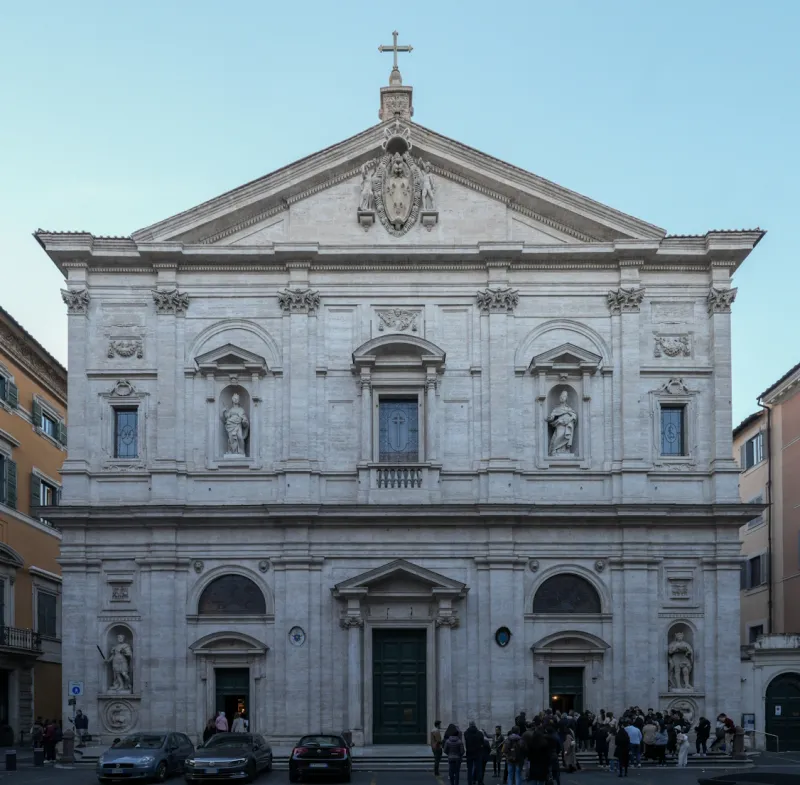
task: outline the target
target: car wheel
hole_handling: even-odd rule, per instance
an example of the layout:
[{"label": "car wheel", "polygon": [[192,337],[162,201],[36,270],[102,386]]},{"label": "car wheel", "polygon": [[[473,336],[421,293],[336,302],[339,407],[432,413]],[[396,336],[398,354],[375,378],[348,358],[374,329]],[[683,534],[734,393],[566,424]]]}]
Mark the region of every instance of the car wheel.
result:
[{"label": "car wheel", "polygon": [[167,765],[165,761],[161,761],[158,765],[155,772],[155,780],[158,782],[165,782],[167,778],[168,770]]},{"label": "car wheel", "polygon": [[254,782],[258,774],[258,770],[257,765],[255,761],[251,761],[247,768],[246,782],[250,783]]},{"label": "car wheel", "polygon": [[271,772],[273,768],[273,757],[274,756],[270,755],[268,760],[268,764],[266,768],[266,772]]},{"label": "car wheel", "polygon": [[298,771],[290,769],[289,774],[289,781],[292,783],[296,783],[300,782],[300,775]]}]

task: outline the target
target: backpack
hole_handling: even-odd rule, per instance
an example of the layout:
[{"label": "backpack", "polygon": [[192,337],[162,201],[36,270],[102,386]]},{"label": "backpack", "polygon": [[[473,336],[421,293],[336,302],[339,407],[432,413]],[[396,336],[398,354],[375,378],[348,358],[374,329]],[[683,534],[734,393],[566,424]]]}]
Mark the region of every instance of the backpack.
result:
[{"label": "backpack", "polygon": [[510,739],[507,745],[506,756],[508,763],[516,765],[522,762],[521,746],[520,739]]}]

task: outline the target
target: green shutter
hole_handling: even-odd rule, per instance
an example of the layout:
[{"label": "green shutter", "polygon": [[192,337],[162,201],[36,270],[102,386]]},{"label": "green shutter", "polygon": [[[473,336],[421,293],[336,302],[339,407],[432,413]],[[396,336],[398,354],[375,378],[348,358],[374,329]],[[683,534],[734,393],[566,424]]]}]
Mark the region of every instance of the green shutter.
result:
[{"label": "green shutter", "polygon": [[31,472],[30,481],[30,503],[31,509],[41,506],[41,479]]},{"label": "green shutter", "polygon": [[58,421],[58,428],[57,439],[63,446],[67,447],[67,427],[64,422]]},{"label": "green shutter", "polygon": [[34,398],[32,401],[32,422],[34,427],[41,428],[42,424],[42,410],[41,406],[38,401]]},{"label": "green shutter", "polygon": [[6,385],[6,401],[12,408],[16,408],[18,405],[18,387],[13,383],[7,380]]},{"label": "green shutter", "polygon": [[6,496],[6,503],[9,507],[16,508],[17,502],[17,463],[7,458],[4,463],[6,468],[5,474]]},{"label": "green shutter", "polygon": [[740,471],[743,472],[746,470],[746,445],[743,443],[740,447]]},{"label": "green shutter", "polygon": [[62,493],[62,489],[61,488],[57,488],[56,490],[54,502],[55,505],[58,506],[61,504]]}]

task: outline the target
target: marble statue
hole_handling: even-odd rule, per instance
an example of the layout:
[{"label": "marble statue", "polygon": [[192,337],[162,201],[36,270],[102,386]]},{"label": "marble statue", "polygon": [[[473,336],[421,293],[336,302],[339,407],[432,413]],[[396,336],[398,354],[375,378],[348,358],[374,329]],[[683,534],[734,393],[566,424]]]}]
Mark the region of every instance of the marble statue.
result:
[{"label": "marble statue", "polygon": [[692,645],[684,639],[684,632],[676,632],[672,641],[668,647],[669,671],[669,687],[671,691],[692,689],[691,677],[692,675],[694,654]]},{"label": "marble statue", "polygon": [[249,422],[245,411],[239,404],[239,395],[234,393],[231,399],[231,406],[223,410],[221,417],[225,428],[228,440],[226,454],[242,456],[246,455],[245,443],[249,430]]},{"label": "marble statue", "polygon": [[545,419],[554,429],[549,444],[549,452],[550,456],[567,455],[572,455],[572,448],[575,429],[578,418],[576,413],[568,404],[568,394],[565,389],[560,395],[558,404]]},{"label": "marble statue", "polygon": [[434,200],[434,187],[429,164],[424,161],[420,160],[420,167],[422,180],[421,191],[421,195],[422,209],[428,211],[435,211]]},{"label": "marble statue", "polygon": [[368,164],[364,164],[361,169],[362,177],[359,211],[369,212],[375,210],[375,202],[373,188],[372,168]]},{"label": "marble statue", "polygon": [[111,664],[112,676],[112,683],[109,692],[132,692],[132,684],[130,668],[132,656],[132,647],[127,643],[124,634],[117,634],[117,644],[112,646],[106,661]]}]

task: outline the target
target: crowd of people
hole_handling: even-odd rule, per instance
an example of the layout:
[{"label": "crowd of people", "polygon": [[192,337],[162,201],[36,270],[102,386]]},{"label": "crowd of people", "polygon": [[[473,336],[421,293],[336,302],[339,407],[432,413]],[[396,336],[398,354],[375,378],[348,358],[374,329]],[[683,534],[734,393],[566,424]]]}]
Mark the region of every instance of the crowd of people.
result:
[{"label": "crowd of people", "polygon": [[58,744],[63,738],[63,730],[62,721],[54,719],[44,719],[41,717],[37,717],[31,729],[31,734],[32,744],[34,748],[42,748],[44,751],[44,758],[45,762],[56,763],[56,749]]},{"label": "crowd of people", "polygon": [[529,719],[522,710],[507,733],[498,725],[491,736],[472,721],[463,733],[452,723],[443,732],[439,720],[431,731],[430,742],[434,760],[434,774],[438,777],[442,759],[446,757],[450,785],[460,785],[462,764],[466,761],[467,785],[484,785],[488,764],[492,763],[492,778],[499,779],[506,785],[519,785],[524,781],[537,785],[560,784],[560,771],[573,772],[580,768],[577,752],[595,752],[599,768],[627,778],[629,767],[640,767],[643,759],[653,760],[657,766],[666,766],[669,757],[682,767],[687,766],[690,749],[689,732],[694,729],[696,755],[704,756],[719,744],[725,750],[732,750],[735,727],[731,719],[722,714],[717,717],[713,743],[707,745],[712,733],[711,721],[702,716],[694,727],[680,711],[662,712],[630,706],[618,720],[612,712],[560,712],[547,709]]}]

